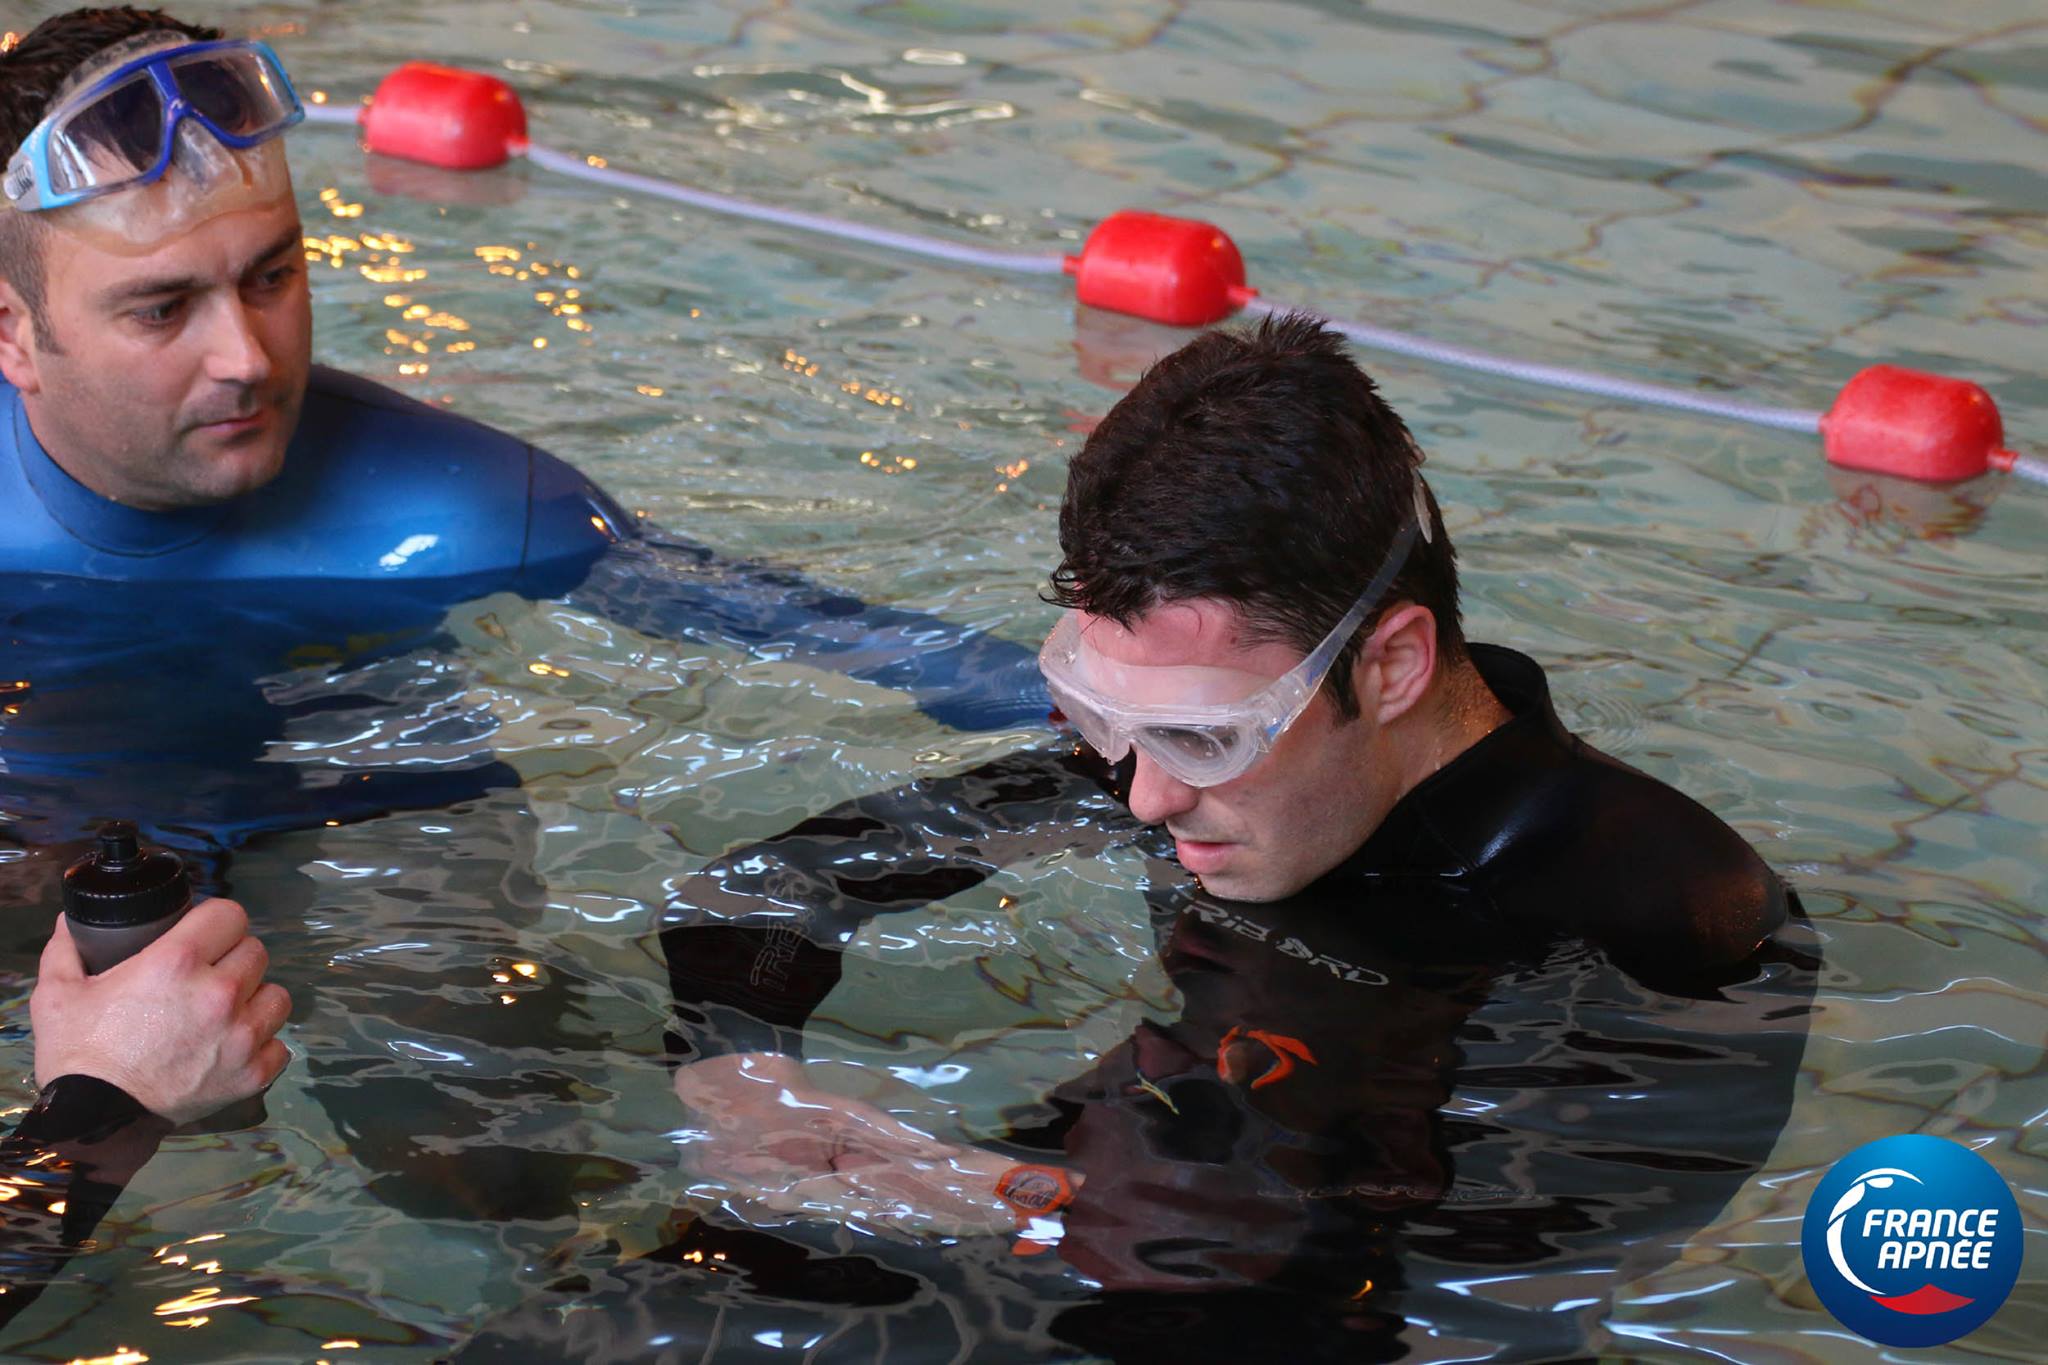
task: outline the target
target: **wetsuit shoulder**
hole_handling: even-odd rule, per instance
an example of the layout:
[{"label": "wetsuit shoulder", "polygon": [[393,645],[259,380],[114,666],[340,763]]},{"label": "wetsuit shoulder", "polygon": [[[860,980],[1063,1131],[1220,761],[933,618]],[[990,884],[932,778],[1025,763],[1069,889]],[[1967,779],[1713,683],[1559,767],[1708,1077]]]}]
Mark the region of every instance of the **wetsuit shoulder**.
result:
[{"label": "wetsuit shoulder", "polygon": [[316,366],[309,384],[306,406],[279,491],[284,496],[312,491],[333,512],[361,525],[389,528],[367,548],[378,549],[373,566],[384,576],[435,577],[482,572],[538,569],[572,560],[579,568],[631,530],[629,520],[597,486],[565,462],[501,431],[402,395],[360,376]]},{"label": "wetsuit shoulder", "polygon": [[1788,907],[1784,886],[1743,839],[1707,808],[1669,785],[1601,752],[1567,731],[1557,717],[1542,670],[1534,660],[1513,650],[1475,642],[1468,647],[1481,677],[1509,714],[1509,718],[1402,799],[1352,862],[1382,879],[1394,873],[1437,877],[1512,928],[1544,937],[1562,933],[1594,942],[1641,976],[1740,962],[1785,919]]},{"label": "wetsuit shoulder", "polygon": [[45,509],[29,481],[24,463],[27,425],[17,390],[0,378],[0,508],[8,509],[0,519],[0,573],[36,572],[51,546],[65,540],[64,532]]},{"label": "wetsuit shoulder", "polygon": [[1568,862],[1551,880],[1565,927],[1597,943],[1643,976],[1681,975],[1742,961],[1787,918],[1786,886],[1737,832],[1699,802],[1669,785],[1571,737],[1570,804],[1575,813],[1570,836],[1555,843],[1558,859]]}]

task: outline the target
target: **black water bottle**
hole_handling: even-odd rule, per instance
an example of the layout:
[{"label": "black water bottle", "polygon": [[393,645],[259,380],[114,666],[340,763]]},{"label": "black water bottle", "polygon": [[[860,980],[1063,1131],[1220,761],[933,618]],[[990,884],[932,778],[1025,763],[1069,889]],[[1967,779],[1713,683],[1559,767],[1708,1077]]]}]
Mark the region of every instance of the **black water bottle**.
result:
[{"label": "black water bottle", "polygon": [[136,825],[127,821],[110,821],[100,830],[97,848],[72,864],[63,877],[62,899],[70,931],[88,974],[99,974],[143,949],[174,926],[191,905],[191,885],[180,858],[165,849],[142,849]]}]

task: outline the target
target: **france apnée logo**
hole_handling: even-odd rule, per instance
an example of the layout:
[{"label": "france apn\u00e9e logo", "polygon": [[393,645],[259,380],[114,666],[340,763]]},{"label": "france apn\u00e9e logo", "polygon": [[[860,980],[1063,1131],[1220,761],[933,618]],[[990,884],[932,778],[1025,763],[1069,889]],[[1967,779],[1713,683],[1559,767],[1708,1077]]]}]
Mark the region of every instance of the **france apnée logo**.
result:
[{"label": "france apn\u00e9e logo", "polygon": [[1823,1305],[1845,1326],[1874,1342],[1907,1349],[1950,1342],[1984,1324],[2006,1300],[2021,1270],[2023,1233],[2012,1189],[1988,1162],[1966,1147],[1947,1139],[1911,1135],[1881,1139],[1857,1148],[1835,1164],[1813,1193],[1803,1223],[1802,1246],[1807,1275]]}]

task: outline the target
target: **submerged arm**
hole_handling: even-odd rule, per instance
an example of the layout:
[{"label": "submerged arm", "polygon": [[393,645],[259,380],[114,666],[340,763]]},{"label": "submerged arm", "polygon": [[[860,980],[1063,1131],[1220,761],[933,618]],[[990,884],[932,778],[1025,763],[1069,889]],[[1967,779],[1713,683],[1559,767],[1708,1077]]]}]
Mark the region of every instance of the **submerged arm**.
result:
[{"label": "submerged arm", "polygon": [[1014,1205],[999,1193],[1018,1158],[935,1139],[873,1105],[815,1089],[799,1061],[804,1025],[840,980],[845,945],[876,914],[916,909],[979,884],[1004,865],[1063,849],[1099,851],[1137,828],[1109,795],[1119,776],[1087,750],[1016,753],[960,774],[861,798],[806,820],[781,836],[736,850],[683,883],[671,900],[662,935],[677,1010],[671,1050],[688,1061],[675,1075],[675,1090],[692,1115],[696,1170],[764,1209],[801,1217],[835,1216],[870,1227],[925,1233],[997,1232],[1020,1223]]},{"label": "submerged arm", "polygon": [[[794,1053],[803,1023],[838,983],[844,947],[874,915],[916,909],[979,884],[1001,867],[1062,849],[1097,851],[1129,836],[1134,827],[1119,806],[1105,796],[1115,775],[1090,752],[1037,750],[1010,755],[962,773],[860,798],[804,821],[784,834],[723,856],[684,882],[671,899],[662,936],[679,1020],[692,1036],[682,1051],[776,1050]],[[715,1023],[719,1044],[705,1036]]]},{"label": "submerged arm", "polygon": [[659,535],[621,545],[595,562],[571,598],[608,618],[648,634],[742,649],[759,658],[803,663],[908,693],[929,716],[957,730],[978,731],[1043,725],[1050,706],[1030,648],[920,612],[872,604],[813,582],[789,570],[722,559],[703,547]]},{"label": "submerged arm", "polygon": [[50,1082],[13,1133],[0,1140],[0,1189],[7,1193],[0,1207],[0,1325],[10,1321],[28,1307],[82,1247],[133,1176],[152,1155],[173,1124],[150,1111],[116,1084],[73,1072]]}]

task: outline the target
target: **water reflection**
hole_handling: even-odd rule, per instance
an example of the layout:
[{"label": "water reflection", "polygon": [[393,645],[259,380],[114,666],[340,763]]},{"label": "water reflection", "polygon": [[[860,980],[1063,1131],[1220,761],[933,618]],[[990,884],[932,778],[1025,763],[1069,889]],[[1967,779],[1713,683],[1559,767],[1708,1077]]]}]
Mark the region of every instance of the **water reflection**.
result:
[{"label": "water reflection", "polygon": [[[1262,907],[1207,899],[1155,855],[1147,885],[1153,949],[1179,999],[1048,1093],[1016,1095],[1010,1124],[977,1145],[1006,1160],[1062,1162],[1082,1183],[1057,1233],[998,1238],[969,1215],[920,1216],[942,1194],[894,1183],[909,1217],[856,1200],[847,1216],[804,1152],[803,1121],[782,1138],[772,1109],[750,1129],[721,1118],[716,1092],[693,1082],[683,1152],[695,1195],[678,1237],[653,1255],[578,1278],[570,1318],[548,1297],[487,1328],[461,1359],[741,1359],[802,1344],[808,1359],[1041,1359],[1075,1352],[1121,1360],[1242,1360],[1249,1342],[1281,1359],[1398,1359],[1424,1336],[1467,1343],[1473,1358],[1550,1358],[1582,1352],[1616,1288],[1667,1264],[1763,1162],[1789,1110],[1819,963],[1802,949],[1771,945],[1727,979],[1647,987],[1583,944],[1512,932],[1487,910],[1429,880],[1328,881],[1291,901]],[[675,1047],[684,1058],[802,1052],[838,1027],[808,1016],[841,979],[844,944],[870,916],[910,912],[971,888],[998,867],[1061,849],[1099,852],[1149,839],[1103,797],[1113,778],[1076,756],[1037,753],[852,803],[719,860],[677,890],[664,940],[678,1007]],[[870,1136],[844,1130],[828,1166],[843,1173],[892,1110],[931,1132],[932,1107],[881,1073],[826,1081],[815,1064],[777,1078],[782,1104],[828,1111],[856,1086]],[[913,951],[865,967],[861,990],[921,1003],[935,986]],[[917,944],[914,921],[883,920],[903,945]]]}]

